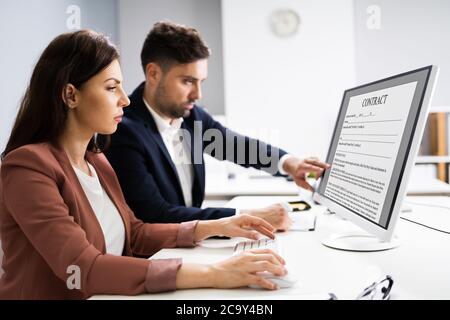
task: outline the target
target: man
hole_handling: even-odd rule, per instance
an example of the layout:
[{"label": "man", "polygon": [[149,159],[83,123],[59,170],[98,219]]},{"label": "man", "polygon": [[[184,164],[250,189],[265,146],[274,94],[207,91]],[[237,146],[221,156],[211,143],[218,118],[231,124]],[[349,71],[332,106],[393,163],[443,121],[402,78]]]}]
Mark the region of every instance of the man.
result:
[{"label": "man", "polygon": [[[231,131],[214,120],[206,111],[194,104],[201,96],[201,84],[207,77],[207,69],[210,52],[195,29],[167,22],[155,24],[145,40],[141,54],[141,60],[146,80],[130,96],[131,102],[116,133],[112,137],[110,146],[106,154],[117,174],[128,204],[139,218],[147,222],[180,222],[198,219],[216,219],[236,214],[236,210],[229,208],[200,208],[204,199],[205,173],[203,153],[208,153],[220,160],[229,160],[244,166],[265,170],[274,175],[291,175],[296,183],[303,188],[312,189],[305,179],[307,174],[313,172],[319,177],[328,166],[314,158],[301,160],[289,155],[285,151]],[[291,223],[285,210],[279,203],[262,209],[244,210],[240,212],[262,217],[280,230],[287,230]]]}]

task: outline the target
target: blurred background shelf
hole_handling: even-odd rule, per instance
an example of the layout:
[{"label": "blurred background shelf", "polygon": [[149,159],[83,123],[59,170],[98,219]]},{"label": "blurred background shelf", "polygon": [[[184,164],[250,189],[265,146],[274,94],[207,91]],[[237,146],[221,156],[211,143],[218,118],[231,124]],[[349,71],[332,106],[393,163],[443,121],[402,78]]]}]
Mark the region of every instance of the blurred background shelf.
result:
[{"label": "blurred background shelf", "polygon": [[450,163],[450,156],[418,156],[415,163],[418,164],[427,164],[446,163]]},{"label": "blurred background shelf", "polygon": [[[431,107],[427,123],[423,136],[419,152],[416,161],[416,166],[423,167],[418,170],[419,174],[423,172],[423,178],[431,177],[428,175],[433,172],[433,177],[438,178],[441,182],[449,183],[450,146],[450,127],[449,122],[450,110],[450,106],[444,105]],[[434,170],[431,166],[434,166]]]},{"label": "blurred background shelf", "polygon": [[450,106],[433,106],[432,108],[431,106],[430,113],[450,113]]}]

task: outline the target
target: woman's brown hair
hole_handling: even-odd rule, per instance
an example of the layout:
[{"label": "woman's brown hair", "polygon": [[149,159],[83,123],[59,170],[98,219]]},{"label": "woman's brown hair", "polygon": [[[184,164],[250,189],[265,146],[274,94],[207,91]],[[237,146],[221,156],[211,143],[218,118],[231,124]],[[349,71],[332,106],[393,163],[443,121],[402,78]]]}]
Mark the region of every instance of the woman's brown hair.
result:
[{"label": "woman's brown hair", "polygon": [[[68,108],[63,100],[63,91],[67,84],[73,84],[77,89],[81,89],[84,83],[107,67],[110,63],[119,58],[118,52],[114,45],[105,36],[89,30],[82,30],[63,34],[55,38],[46,48],[39,59],[33,71],[29,85],[21,102],[19,110],[5,150],[2,154],[2,158],[12,151],[27,144],[46,142],[56,143],[58,139],[64,130],[68,113]],[[92,137],[88,147],[88,151],[101,152],[102,148],[98,145],[96,137]],[[107,137],[101,141],[108,141],[110,137]]]}]

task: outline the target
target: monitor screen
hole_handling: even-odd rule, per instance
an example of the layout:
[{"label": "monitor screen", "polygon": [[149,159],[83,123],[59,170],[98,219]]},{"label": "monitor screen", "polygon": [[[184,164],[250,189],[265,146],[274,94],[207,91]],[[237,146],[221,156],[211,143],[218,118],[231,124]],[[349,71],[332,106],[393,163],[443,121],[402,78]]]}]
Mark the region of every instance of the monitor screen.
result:
[{"label": "monitor screen", "polygon": [[326,161],[333,166],[325,173],[316,192],[316,200],[333,207],[338,214],[340,210],[347,212],[346,217],[356,222],[365,221],[360,226],[372,225],[369,231],[380,229],[388,230],[394,217],[395,201],[404,199],[400,193],[402,182],[406,182],[409,173],[408,162],[414,162],[417,146],[420,142],[427,113],[430,93],[426,91],[434,82],[436,67],[430,66],[357,87],[345,91]]}]

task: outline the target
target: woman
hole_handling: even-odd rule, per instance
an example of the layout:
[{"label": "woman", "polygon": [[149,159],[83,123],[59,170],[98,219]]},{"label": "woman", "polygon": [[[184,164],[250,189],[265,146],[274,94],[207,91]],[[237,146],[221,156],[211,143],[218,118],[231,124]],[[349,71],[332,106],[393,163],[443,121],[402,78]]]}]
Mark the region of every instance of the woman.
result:
[{"label": "woman", "polygon": [[5,272],[0,281],[0,299],[81,299],[96,294],[135,294],[201,287],[232,288],[255,284],[268,289],[276,289],[274,284],[258,275],[258,271],[268,271],[278,275],[286,274],[283,258],[268,250],[255,251],[232,257],[222,262],[209,265],[182,263],[181,259],[149,260],[145,259],[164,247],[190,246],[212,235],[241,236],[256,239],[258,232],[273,238],[273,227],[262,219],[244,215],[212,221],[195,221],[179,224],[145,224],[136,218],[126,204],[115,174],[96,142],[96,134],[108,135],[114,132],[129,101],[122,88],[122,78],[117,51],[104,36],[87,30],[57,36],[45,49],[34,70],[6,148],[2,155],[0,205],[1,240],[4,251],[3,268]]}]

